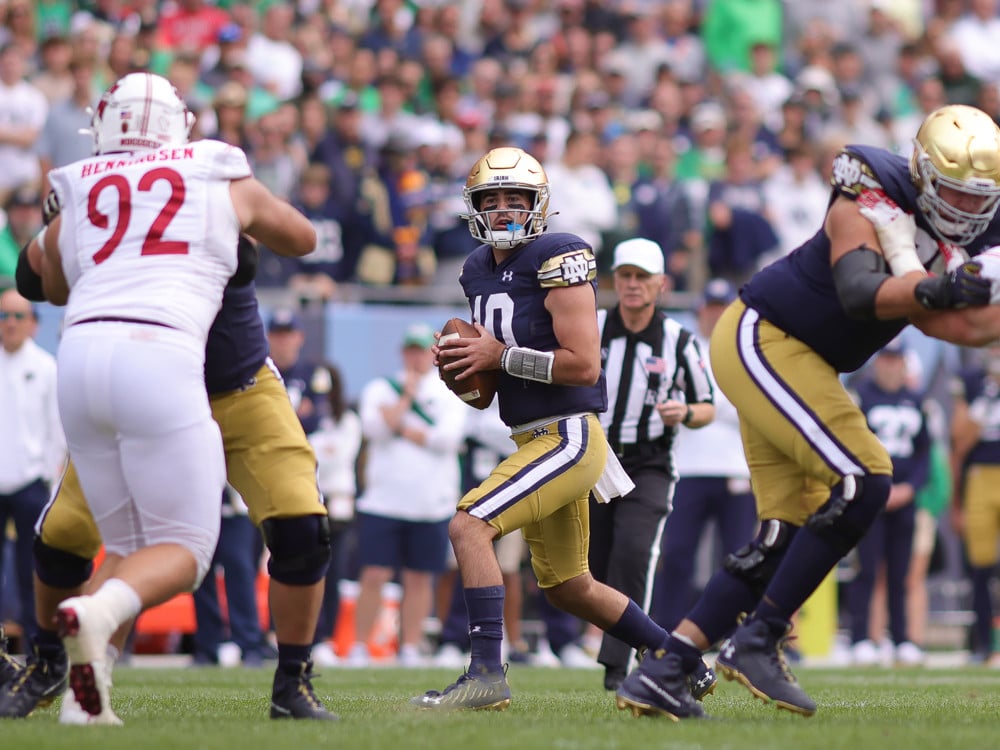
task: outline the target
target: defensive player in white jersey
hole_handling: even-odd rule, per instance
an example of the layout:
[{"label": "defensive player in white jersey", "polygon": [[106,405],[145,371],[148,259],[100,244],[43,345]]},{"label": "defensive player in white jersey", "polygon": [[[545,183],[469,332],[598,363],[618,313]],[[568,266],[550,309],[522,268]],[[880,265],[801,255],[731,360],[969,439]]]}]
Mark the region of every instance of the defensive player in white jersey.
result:
[{"label": "defensive player in white jersey", "polygon": [[167,79],[141,72],[123,77],[103,94],[92,120],[96,156],[48,173],[60,213],[28,249],[39,257],[45,296],[55,303],[66,303],[65,330],[58,351],[58,396],[70,453],[110,558],[117,560],[94,595],[70,598],[59,606],[58,621],[70,662],[70,683],[78,703],[100,723],[121,723],[111,708],[103,660],[111,634],[142,610],[196,587],[208,569],[218,536],[218,503],[226,477],[220,431],[212,419],[203,379],[205,341],[228,281],[237,268],[237,238],[242,231],[285,255],[303,256],[315,247],[315,233],[307,219],[255,180],[242,150],[216,141],[187,142],[194,120]]}]

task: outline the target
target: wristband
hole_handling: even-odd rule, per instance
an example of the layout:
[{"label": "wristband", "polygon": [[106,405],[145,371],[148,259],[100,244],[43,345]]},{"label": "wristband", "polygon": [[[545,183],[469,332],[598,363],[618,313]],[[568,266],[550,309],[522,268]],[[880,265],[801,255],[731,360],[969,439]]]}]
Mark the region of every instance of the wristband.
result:
[{"label": "wristband", "polygon": [[687,405],[685,415],[682,421],[683,426],[689,425],[693,418],[694,414],[691,405]]},{"label": "wristband", "polygon": [[552,382],[552,373],[554,361],[554,353],[535,350],[526,347],[508,346],[501,356],[500,366],[503,371],[512,376],[548,384]]}]

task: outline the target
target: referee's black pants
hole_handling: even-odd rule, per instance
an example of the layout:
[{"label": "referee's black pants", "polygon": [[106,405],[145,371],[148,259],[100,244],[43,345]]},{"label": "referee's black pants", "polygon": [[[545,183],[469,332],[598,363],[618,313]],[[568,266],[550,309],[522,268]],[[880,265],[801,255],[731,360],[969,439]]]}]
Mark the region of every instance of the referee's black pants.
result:
[{"label": "referee's black pants", "polygon": [[[622,458],[621,463],[636,486],[628,495],[605,504],[591,498],[589,565],[595,579],[621,591],[645,610],[649,609],[654,572],[658,561],[662,529],[671,505],[674,483],[670,474],[668,453]],[[628,644],[605,634],[597,660],[610,672],[627,673],[631,649]]]}]

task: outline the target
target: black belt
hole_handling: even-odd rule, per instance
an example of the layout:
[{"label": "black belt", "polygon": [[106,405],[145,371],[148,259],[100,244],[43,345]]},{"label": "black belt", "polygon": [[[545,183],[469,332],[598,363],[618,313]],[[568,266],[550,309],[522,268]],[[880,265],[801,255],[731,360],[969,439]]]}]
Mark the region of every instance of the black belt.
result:
[{"label": "black belt", "polygon": [[77,321],[72,325],[77,325],[89,323],[104,322],[111,322],[158,326],[177,330],[172,326],[162,322],[122,317],[92,317]]},{"label": "black belt", "polygon": [[667,436],[663,436],[654,440],[636,443],[622,444],[617,444],[612,446],[614,452],[619,458],[624,459],[636,457],[647,457],[664,453],[668,451],[670,447],[670,441]]}]

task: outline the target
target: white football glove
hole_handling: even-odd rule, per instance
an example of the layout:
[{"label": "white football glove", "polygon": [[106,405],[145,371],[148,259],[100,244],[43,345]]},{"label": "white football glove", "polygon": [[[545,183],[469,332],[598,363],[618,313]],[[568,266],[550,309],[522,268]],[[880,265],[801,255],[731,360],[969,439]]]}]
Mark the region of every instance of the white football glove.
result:
[{"label": "white football glove", "polygon": [[991,293],[990,304],[995,304],[1000,303],[1000,246],[993,246],[984,250],[980,253],[974,256],[972,260],[980,264],[981,268],[979,276],[989,279],[991,283]]},{"label": "white football glove", "polygon": [[914,217],[901,208],[881,189],[864,191],[857,199],[860,213],[874,225],[881,247],[883,256],[894,276],[902,276],[913,271],[925,272],[916,251],[916,223]]}]

